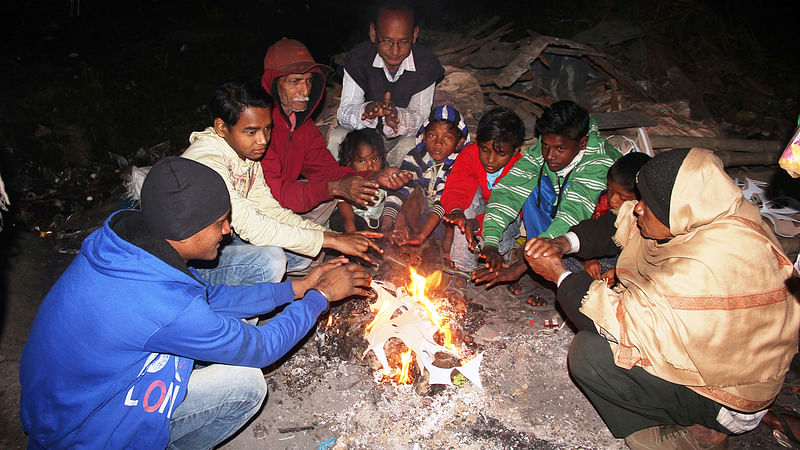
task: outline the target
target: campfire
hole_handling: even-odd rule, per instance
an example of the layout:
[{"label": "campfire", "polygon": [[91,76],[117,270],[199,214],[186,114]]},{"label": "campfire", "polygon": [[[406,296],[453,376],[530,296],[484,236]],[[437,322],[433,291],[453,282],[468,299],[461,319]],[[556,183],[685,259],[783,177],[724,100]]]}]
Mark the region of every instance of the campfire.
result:
[{"label": "campfire", "polygon": [[372,287],[377,293],[377,299],[369,306],[375,317],[365,328],[364,335],[368,343],[364,356],[371,351],[380,363],[379,381],[389,381],[399,384],[412,384],[417,377],[427,374],[427,384],[453,385],[452,379],[455,371],[482,389],[478,370],[482,357],[482,353],[466,361],[456,342],[448,318],[440,311],[442,302],[430,299],[428,294],[437,288],[441,280],[441,272],[438,271],[426,278],[410,267],[410,286],[396,289],[388,283],[373,281]]}]

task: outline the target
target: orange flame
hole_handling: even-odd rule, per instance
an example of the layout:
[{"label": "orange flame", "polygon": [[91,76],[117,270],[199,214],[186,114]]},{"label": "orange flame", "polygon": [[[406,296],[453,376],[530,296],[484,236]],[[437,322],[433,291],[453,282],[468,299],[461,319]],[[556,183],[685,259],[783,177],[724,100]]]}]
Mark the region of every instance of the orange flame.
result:
[{"label": "orange flame", "polygon": [[399,378],[397,382],[399,384],[410,384],[411,382],[409,375],[409,367],[412,360],[412,351],[409,349],[408,351],[404,352],[401,356],[402,367],[400,373]]},{"label": "orange flame", "polygon": [[332,323],[332,317],[333,316],[329,315],[327,320],[326,327],[330,327]]},{"label": "orange flame", "polygon": [[[426,296],[426,292],[437,288],[442,278],[441,272],[437,271],[426,278],[416,272],[414,268],[410,267],[411,281],[408,289],[412,299],[425,308],[432,323],[437,326],[444,341],[444,347],[460,357],[460,353],[452,340],[452,333],[446,320],[439,313],[432,301]],[[401,355],[402,368],[384,368],[381,373],[383,380],[393,380],[398,384],[408,384],[412,382],[410,376],[410,366],[413,361],[413,351],[409,349]],[[365,334],[369,333],[372,327],[381,319],[394,312],[389,310],[390,303],[385,298],[372,321],[365,327]],[[331,320],[329,316],[329,325]]]},{"label": "orange flame", "polygon": [[411,349],[409,349],[401,354],[401,369],[393,368],[386,368],[381,371],[382,379],[388,381],[393,381],[397,384],[411,384],[412,382],[410,375],[410,367],[413,361],[413,353]]},{"label": "orange flame", "polygon": [[385,298],[373,320],[366,326],[365,330],[365,334],[369,333],[371,329],[378,320],[380,318],[387,313],[388,309],[390,305],[388,301]]},{"label": "orange flame", "polygon": [[434,289],[438,285],[441,280],[441,272],[438,271],[426,278],[418,274],[413,267],[409,267],[412,281],[410,289],[413,293],[413,299],[425,308],[429,315],[430,319],[439,329],[444,339],[444,346],[455,354],[460,356],[458,350],[452,341],[452,333],[447,322],[439,313],[436,307],[425,294],[426,287],[431,286],[430,289]]}]

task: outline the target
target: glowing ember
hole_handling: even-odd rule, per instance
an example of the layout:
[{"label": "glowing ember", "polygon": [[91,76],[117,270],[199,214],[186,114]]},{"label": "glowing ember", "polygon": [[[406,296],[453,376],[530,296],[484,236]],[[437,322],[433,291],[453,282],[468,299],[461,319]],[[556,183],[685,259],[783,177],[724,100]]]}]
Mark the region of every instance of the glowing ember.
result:
[{"label": "glowing ember", "polygon": [[330,327],[331,326],[333,317],[330,315],[329,315],[327,320],[326,327]]}]

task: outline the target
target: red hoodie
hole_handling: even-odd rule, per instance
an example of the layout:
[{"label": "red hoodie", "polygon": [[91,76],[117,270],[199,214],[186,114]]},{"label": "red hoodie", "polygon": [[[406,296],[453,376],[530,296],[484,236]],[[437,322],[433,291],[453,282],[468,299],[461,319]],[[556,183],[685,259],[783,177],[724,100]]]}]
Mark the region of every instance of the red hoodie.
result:
[{"label": "red hoodie", "polygon": [[[441,200],[442,207],[447,215],[456,209],[467,210],[471,204],[476,192],[480,188],[484,201],[488,204],[491,192],[488,187],[487,174],[479,158],[479,148],[477,143],[471,143],[462,149],[447,178]],[[502,179],[511,169],[516,161],[522,157],[521,153],[517,152],[503,168],[501,173],[496,182]],[[481,226],[485,215],[481,214],[476,217]]]},{"label": "red hoodie", "polygon": [[262,86],[275,98],[276,104],[273,110],[273,126],[271,142],[261,162],[265,179],[273,195],[282,206],[298,213],[308,212],[319,204],[332,199],[327,186],[328,181],[341,179],[356,175],[366,176],[369,172],[357,173],[352,168],[339,166],[327,148],[324,139],[310,116],[323,97],[325,81],[324,75],[317,66],[309,71],[313,76],[311,89],[309,93],[309,107],[306,111],[295,113],[296,125],[293,130],[290,121],[281,108],[277,91],[277,78],[288,74],[274,69],[266,70],[262,77]]}]

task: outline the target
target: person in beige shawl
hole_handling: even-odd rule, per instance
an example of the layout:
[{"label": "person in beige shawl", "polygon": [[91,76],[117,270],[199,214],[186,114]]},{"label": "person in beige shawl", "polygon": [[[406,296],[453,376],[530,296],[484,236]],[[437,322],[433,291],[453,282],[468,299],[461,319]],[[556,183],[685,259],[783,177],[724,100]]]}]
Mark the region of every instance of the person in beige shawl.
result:
[{"label": "person in beige shawl", "polygon": [[[576,225],[566,235],[553,239],[531,239],[526,245],[526,259],[535,272],[558,284],[557,300],[579,331],[570,348],[568,362],[573,378],[596,408],[614,436],[625,439],[630,448],[708,448],[723,443],[727,434],[743,433],[756,427],[777,395],[797,348],[800,308],[785,282],[793,275],[793,267],[755,205],[743,199],[742,192],[725,173],[721,161],[709,150],[695,149],[663,152],[644,165],[636,178],[642,201],[623,204],[615,222],[591,220]],[[604,256],[615,251],[620,253],[616,271],[619,283],[611,290],[604,281],[593,281],[587,274],[567,272],[560,260],[565,253],[576,253],[581,257]]]}]

